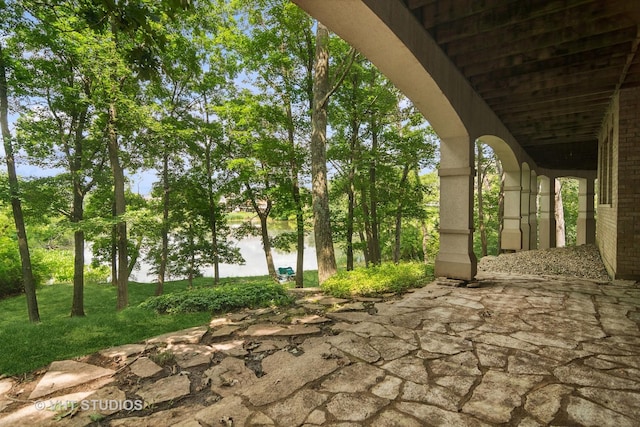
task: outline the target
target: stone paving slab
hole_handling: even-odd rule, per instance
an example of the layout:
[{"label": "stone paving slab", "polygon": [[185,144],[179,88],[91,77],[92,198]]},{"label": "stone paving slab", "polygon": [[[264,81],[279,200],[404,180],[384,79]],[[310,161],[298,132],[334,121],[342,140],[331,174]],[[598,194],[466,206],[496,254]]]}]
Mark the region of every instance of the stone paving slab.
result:
[{"label": "stone paving slab", "polygon": [[[358,301],[359,305],[314,294],[300,300],[301,305],[316,304],[313,313],[249,310],[212,320],[209,331],[206,326],[157,337],[155,344],[177,352],[176,365],[145,379],[137,379],[139,384],[126,392],[160,406],[150,414],[109,420],[111,426],[177,425],[181,427],[232,426],[417,426],[428,425],[456,426],[587,426],[610,427],[640,425],[640,286],[626,282],[620,286],[565,278],[498,274],[480,277],[476,288],[432,284],[396,299]],[[52,419],[25,407],[21,411],[30,425],[53,425]],[[0,409],[0,426],[24,424],[17,411],[4,417]],[[328,312],[344,305],[359,310],[318,314],[321,300]],[[64,419],[54,425],[76,427],[81,422]],[[316,320],[330,327],[314,327]],[[110,389],[115,397],[125,391]]]},{"label": "stone paving slab", "polygon": [[115,371],[89,364],[70,360],[64,361],[56,361],[51,363],[47,372],[38,383],[36,387],[29,396],[29,399],[37,399],[56,392],[62,390],[83,384],[104,377],[113,375]]}]

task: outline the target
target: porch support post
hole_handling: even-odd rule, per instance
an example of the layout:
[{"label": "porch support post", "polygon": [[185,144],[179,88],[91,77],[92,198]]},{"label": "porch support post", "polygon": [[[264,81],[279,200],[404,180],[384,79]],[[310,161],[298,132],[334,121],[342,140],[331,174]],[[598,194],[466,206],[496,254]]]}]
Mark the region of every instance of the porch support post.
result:
[{"label": "porch support post", "polygon": [[512,250],[517,251],[522,249],[521,214],[521,180],[520,171],[505,171],[504,196],[504,210],[503,225],[501,241],[501,249],[506,250]]},{"label": "porch support post", "polygon": [[577,244],[579,245],[595,243],[596,230],[594,204],[594,180],[587,178],[579,178],[579,209],[577,223]]},{"label": "porch support post", "polygon": [[435,263],[435,276],[466,280],[471,280],[475,277],[477,270],[477,260],[473,250],[473,229],[474,161],[473,142],[467,135],[459,137],[449,137],[441,140],[441,157],[439,173],[440,181],[440,248]]},{"label": "porch support post", "polygon": [[529,241],[530,245],[530,249],[538,249],[538,205],[537,201],[538,193],[538,183],[537,174],[531,170],[530,183],[530,203],[529,207],[530,209],[529,214],[530,236]]},{"label": "porch support post", "polygon": [[522,233],[522,250],[527,250],[531,249],[530,244],[530,213],[531,171],[527,168],[522,168],[521,179],[521,188],[522,186],[521,195],[520,222],[520,229]]},{"label": "porch support post", "polygon": [[539,234],[540,249],[547,249],[556,247],[556,231],[555,208],[555,177],[542,177],[540,184],[540,220],[539,226],[540,236]]}]

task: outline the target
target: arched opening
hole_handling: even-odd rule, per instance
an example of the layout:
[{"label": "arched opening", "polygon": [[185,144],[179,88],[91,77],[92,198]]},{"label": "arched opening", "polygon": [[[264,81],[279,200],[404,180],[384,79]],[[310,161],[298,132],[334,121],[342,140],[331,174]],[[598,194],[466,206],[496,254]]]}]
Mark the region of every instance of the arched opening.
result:
[{"label": "arched opening", "polygon": [[555,180],[555,207],[556,229],[556,247],[577,246],[577,228],[579,209],[579,180],[572,177],[560,177]]},{"label": "arched opening", "polygon": [[[491,135],[478,138],[475,145],[476,153],[475,208],[475,227],[477,232],[474,241],[474,250],[477,256],[484,256],[488,254],[497,254],[504,251],[514,251],[523,249],[523,240],[527,242],[525,249],[529,249],[529,194],[527,193],[526,209],[523,209],[524,199],[522,189],[529,186],[523,184],[523,175],[515,155],[505,141],[500,138]],[[523,238],[522,221],[527,223],[526,239]],[[527,177],[530,176],[527,166]],[[527,212],[524,216],[520,212]]]}]

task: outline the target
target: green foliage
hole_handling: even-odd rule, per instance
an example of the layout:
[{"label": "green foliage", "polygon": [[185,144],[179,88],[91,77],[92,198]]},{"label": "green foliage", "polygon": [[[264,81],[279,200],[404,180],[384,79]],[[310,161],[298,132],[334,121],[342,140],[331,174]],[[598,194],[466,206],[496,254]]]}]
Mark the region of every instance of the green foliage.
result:
[{"label": "green foliage", "polygon": [[248,283],[246,284],[231,284],[210,288],[197,288],[178,293],[168,294],[151,298],[142,303],[140,307],[154,310],[160,314],[168,313],[172,314],[177,313],[204,312],[214,313],[247,307],[262,307],[274,305],[285,305],[292,302],[283,286],[273,283]]},{"label": "green foliage", "polygon": [[577,233],[577,221],[579,205],[578,203],[579,189],[579,183],[577,179],[565,178],[558,178],[561,182],[561,192],[563,204],[565,227],[565,242],[566,246],[572,246],[576,245]]},{"label": "green foliage", "polygon": [[410,288],[423,286],[432,276],[432,268],[421,263],[404,263],[398,264],[384,263],[379,266],[368,268],[357,268],[352,271],[342,271],[325,281],[321,286],[322,291],[336,297],[373,296],[390,292],[401,293]]},{"label": "green foliage", "polygon": [[22,292],[22,278],[21,263],[17,245],[17,242],[6,235],[0,235],[0,259],[3,259],[0,263],[0,298],[10,295],[17,294]]}]

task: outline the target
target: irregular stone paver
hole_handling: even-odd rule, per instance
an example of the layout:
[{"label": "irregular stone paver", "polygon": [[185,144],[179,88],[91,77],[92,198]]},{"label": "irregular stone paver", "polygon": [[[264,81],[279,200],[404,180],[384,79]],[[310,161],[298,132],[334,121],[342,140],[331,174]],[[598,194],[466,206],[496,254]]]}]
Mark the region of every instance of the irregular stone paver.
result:
[{"label": "irregular stone paver", "polygon": [[510,419],[512,410],[522,404],[522,396],[532,389],[534,385],[538,383],[542,380],[543,376],[523,375],[514,375],[492,370],[485,374],[482,381],[474,391],[472,397],[463,407],[463,412],[474,415],[489,422],[498,423],[507,423]]},{"label": "irregular stone paver", "polygon": [[208,426],[216,425],[225,426],[224,420],[232,419],[232,423],[226,424],[232,426],[244,426],[252,412],[244,405],[240,396],[228,396],[216,403],[198,411],[195,415],[195,419],[203,425]]},{"label": "irregular stone paver", "polygon": [[245,340],[233,340],[235,341],[213,344],[209,346],[215,351],[219,351],[229,356],[241,357],[249,353],[244,349]]},{"label": "irregular stone paver", "polygon": [[[366,310],[323,314],[318,312],[338,308],[315,304],[313,313],[302,308],[284,311],[248,310],[212,320],[210,326],[167,334],[154,345],[174,353],[179,366],[168,366],[175,375],[154,382],[149,379],[138,381],[123,369],[115,377],[126,379],[117,388],[103,386],[112,379],[109,375],[75,389],[90,388],[78,399],[98,389],[89,399],[119,400],[123,397],[174,389],[172,409],[153,413],[147,408],[145,415],[117,413],[105,422],[110,425],[199,427],[216,425],[253,426],[303,425],[308,426],[412,426],[423,425],[540,427],[550,425],[600,426],[637,425],[640,418],[640,287],[630,284],[625,287],[564,278],[500,274],[480,279],[480,288],[444,287],[433,284],[389,301],[359,301]],[[0,427],[18,425],[78,427],[88,424],[88,413],[81,411],[74,417],[55,422],[51,411],[37,412],[32,406],[11,403],[11,414],[4,414],[0,398]],[[151,348],[142,346],[112,350],[111,357],[120,362],[143,351],[136,363],[143,364]],[[64,398],[58,392],[45,396],[49,400]],[[20,398],[16,385],[9,396]],[[307,301],[322,301],[321,293]],[[204,356],[201,361],[192,365],[188,361]],[[330,323],[322,330],[313,325]],[[190,388],[197,394],[187,397]],[[206,407],[193,404],[202,401]],[[200,363],[211,365],[206,370]]]},{"label": "irregular stone paver", "polygon": [[363,363],[356,363],[338,370],[328,377],[321,385],[319,390],[335,393],[342,392],[353,393],[360,392],[364,392],[384,378],[385,374],[383,370],[369,364]]},{"label": "irregular stone paver", "polygon": [[272,405],[264,412],[279,425],[286,426],[291,426],[300,425],[315,408],[321,405],[327,400],[329,396],[309,389],[304,389],[289,398]]},{"label": "irregular stone paver", "polygon": [[131,417],[113,420],[110,425],[116,427],[198,427],[193,422],[193,414],[202,409],[201,405],[194,405],[175,408],[156,412],[146,417]]},{"label": "irregular stone paver", "polygon": [[305,385],[335,371],[342,362],[339,356],[331,357],[331,347],[327,344],[322,344],[312,348],[300,356],[296,357],[285,351],[280,351],[264,359],[262,365],[265,375],[257,379],[251,387],[243,391],[242,395],[248,398],[253,405],[260,406],[268,404],[290,395]]},{"label": "irregular stone paver", "polygon": [[51,363],[46,374],[44,375],[30,395],[28,399],[36,399],[58,391],[90,382],[99,378],[113,375],[115,371],[76,361],[67,360],[65,361],[56,361]]},{"label": "irregular stone paver", "polygon": [[13,380],[9,378],[5,378],[0,380],[0,397],[11,390],[14,384]]},{"label": "irregular stone paver", "polygon": [[206,345],[190,344],[176,344],[167,346],[167,350],[173,353],[176,361],[181,368],[186,369],[197,366],[209,364],[215,351],[214,349]]},{"label": "irregular stone paver", "polygon": [[421,348],[432,353],[455,354],[471,350],[472,348],[472,342],[463,338],[442,334],[430,332],[422,332],[418,334]]},{"label": "irregular stone paver", "polygon": [[285,326],[270,324],[259,324],[251,326],[244,331],[243,335],[255,337],[266,336],[284,336],[307,335],[311,335],[320,332],[320,329],[314,326],[302,325],[304,324],[297,325]]},{"label": "irregular stone paver", "polygon": [[332,321],[328,318],[323,316],[316,315],[310,315],[298,317],[294,317],[290,320],[292,324],[319,324],[326,323]]},{"label": "irregular stone paver", "polygon": [[404,356],[417,349],[418,347],[403,340],[385,337],[372,337],[370,340],[370,344],[381,356],[383,360],[387,361],[396,359]]},{"label": "irregular stone paver", "polygon": [[424,425],[415,419],[395,410],[385,410],[372,421],[370,425],[373,427],[420,427]]},{"label": "irregular stone paver", "polygon": [[146,340],[147,344],[156,344],[160,343],[167,344],[196,344],[200,342],[208,330],[208,326],[201,326],[199,327],[188,328],[183,330],[160,335]]},{"label": "irregular stone paver", "polygon": [[448,426],[481,427],[490,427],[490,425],[465,414],[449,411],[430,405],[412,402],[400,402],[395,407],[400,411],[409,414],[422,421],[426,425]]},{"label": "irregular stone paver", "polygon": [[135,393],[144,400],[145,407],[169,401],[174,401],[189,394],[190,392],[190,379],[185,375],[176,375],[164,378],[163,378],[153,383],[148,384]]},{"label": "irregular stone paver", "polygon": [[343,352],[348,354],[358,359],[371,363],[378,361],[380,359],[380,355],[378,351],[370,345],[366,339],[351,332],[344,332],[340,334],[329,338],[326,341]]},{"label": "irregular stone paver", "polygon": [[414,357],[403,357],[405,358],[400,358],[383,365],[382,368],[395,375],[407,380],[423,384],[427,384],[429,380],[428,374],[422,360]]},{"label": "irregular stone paver", "polygon": [[558,384],[550,384],[528,394],[524,406],[525,410],[543,423],[548,424],[553,420],[561,406],[561,402],[564,397],[573,391],[573,388]]},{"label": "irregular stone paver", "polygon": [[450,411],[458,411],[459,407],[460,396],[443,387],[433,384],[427,385],[414,383],[410,381],[406,381],[400,398],[405,401],[415,401],[434,405]]},{"label": "irregular stone paver", "polygon": [[362,394],[338,393],[326,405],[328,411],[339,420],[344,421],[363,421],[369,418],[390,402],[386,399]]},{"label": "irregular stone paver", "polygon": [[240,326],[230,325],[223,325],[212,330],[210,335],[213,338],[227,337],[231,335],[235,332],[240,329]]},{"label": "irregular stone paver", "polygon": [[596,402],[605,407],[625,415],[633,419],[640,420],[640,393],[629,392],[625,391],[610,390],[601,388],[596,388],[586,387],[584,388],[579,388],[578,393],[592,401]]},{"label": "irregular stone paver", "polygon": [[132,372],[139,377],[143,378],[147,378],[155,375],[164,369],[147,357],[141,357],[129,366],[131,371]]},{"label": "irregular stone paver", "polygon": [[139,354],[145,351],[149,347],[143,344],[129,344],[110,348],[101,351],[98,353],[104,357],[116,359],[117,358],[121,359],[125,359],[135,354]]},{"label": "irregular stone paver", "polygon": [[57,426],[61,423],[54,419],[59,410],[63,412],[68,411],[68,406],[73,402],[78,402],[84,399],[93,393],[93,391],[80,392],[62,395],[52,398],[40,399],[9,414],[0,416],[0,427],[33,426]]},{"label": "irregular stone paver", "polygon": [[203,375],[210,382],[212,391],[217,394],[224,397],[234,394],[240,389],[246,386],[249,386],[255,382],[257,378],[254,372],[247,368],[243,360],[233,357],[227,357],[218,365],[212,367],[205,371]]},{"label": "irregular stone paver", "polygon": [[637,427],[638,421],[608,409],[582,398],[570,396],[567,411],[570,421],[578,424],[582,426],[603,427]]},{"label": "irregular stone paver", "polygon": [[401,379],[393,376],[386,376],[384,380],[372,388],[371,391],[374,395],[391,400],[396,399],[400,392],[400,388],[403,382]]},{"label": "irregular stone paver", "polygon": [[554,370],[554,375],[561,381],[568,384],[574,384],[584,386],[603,387],[611,389],[621,389],[640,390],[640,382],[607,374],[598,370],[573,363],[567,366],[562,366]]}]

